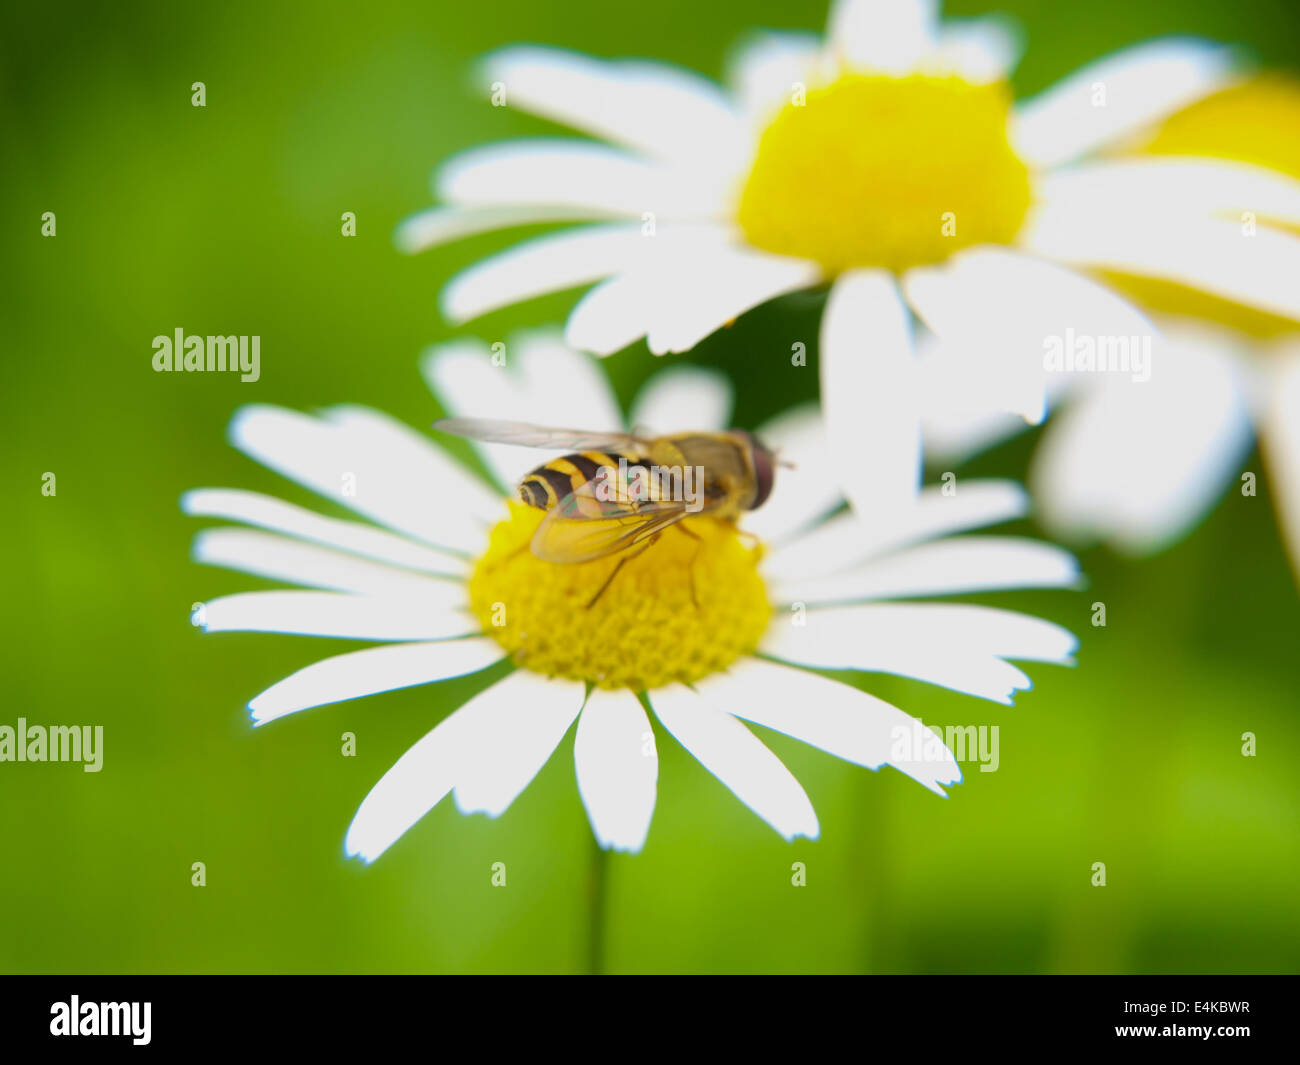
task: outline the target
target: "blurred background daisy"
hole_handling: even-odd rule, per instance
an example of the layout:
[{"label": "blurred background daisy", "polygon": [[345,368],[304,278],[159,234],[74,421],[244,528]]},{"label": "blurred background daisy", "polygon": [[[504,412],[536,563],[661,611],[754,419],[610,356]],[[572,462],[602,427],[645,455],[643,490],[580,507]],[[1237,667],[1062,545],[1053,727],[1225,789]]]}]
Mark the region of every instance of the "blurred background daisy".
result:
[{"label": "blurred background daisy", "polygon": [[[1108,279],[1150,313],[1163,338],[1146,381],[1119,374],[1044,377],[1045,387],[1064,408],[1045,432],[1030,475],[1042,516],[1054,533],[1073,539],[1099,538],[1135,555],[1161,549],[1187,533],[1234,484],[1250,498],[1265,475],[1293,568],[1300,578],[1300,312],[1269,314],[1241,303],[1164,280],[1111,271]],[[1203,160],[1227,159],[1256,168],[1300,204],[1300,78],[1272,72],[1249,76],[1180,110],[1139,137],[1124,157],[1147,167],[1166,195],[1175,195],[1184,181],[1197,180]],[[953,462],[1024,428],[1020,420],[996,411],[996,402],[973,381],[963,352],[927,336],[918,387],[931,401],[924,420],[933,459]],[[1261,199],[1250,213],[1224,214],[1245,245],[1259,237],[1300,245],[1300,225]],[[1293,270],[1280,275],[1300,293],[1300,274]],[[1254,439],[1259,438],[1261,464],[1251,464]]]},{"label": "blurred background daisy", "polygon": [[[1252,443],[1238,469],[1260,471],[1258,497],[1225,492],[1192,535],[1138,565],[1093,547],[1079,558],[1088,588],[974,592],[957,600],[1043,618],[1079,636],[1078,668],[1033,666],[1013,708],[904,676],[834,671],[832,676],[936,726],[1000,727],[998,771],[963,760],[964,780],[942,801],[894,769],[871,772],[758,724],[752,729],[798,781],[815,810],[821,835],[788,843],[673,740],[658,743],[660,789],[641,853],[606,855],[601,957],[591,958],[593,835],[564,747],[499,818],[465,817],[445,798],[373,865],[347,859],[340,843],[364,796],[413,745],[496,675],[459,678],[321,706],[252,730],[245,704],[307,663],[360,649],[356,641],[255,633],[203,634],[189,622],[196,601],[284,585],[193,563],[187,551],[198,526],[176,503],[195,484],[234,485],[340,520],[357,517],[226,445],[232,412],[253,403],[303,411],[349,403],[383,411],[422,433],[440,412],[411,369],[427,346],[465,335],[502,343],[518,328],[565,320],[576,296],[568,290],[449,327],[434,298],[448,278],[511,246],[518,235],[492,231],[409,258],[394,251],[393,231],[427,199],[430,164],[476,146],[561,132],[515,107],[493,108],[474,64],[509,41],[543,42],[588,56],[654,56],[722,84],[728,47],[758,26],[822,38],[829,5],[641,3],[357,5],[88,6],[57,1],[2,12],[0,104],[6,123],[8,346],[1,397],[11,478],[0,539],[13,564],[4,608],[8,720],[105,726],[104,771],[25,764],[0,766],[0,826],[8,843],[0,906],[26,916],[0,936],[0,967],[10,971],[584,971],[595,963],[610,971],[1294,971],[1300,954],[1294,647],[1300,614],[1273,516],[1275,479]],[[945,18],[1014,14],[1028,46],[1011,76],[1016,99],[1032,99],[1095,60],[1152,38],[1189,35],[1246,45],[1268,70],[1297,66],[1295,10],[1271,0],[1100,3],[1064,16],[1055,4],[953,2]],[[818,397],[818,332],[826,295],[816,289],[766,302],[677,359],[722,371],[734,384],[734,423],[754,428]],[[188,333],[261,336],[261,380],[152,372],[151,338],[180,327]],[[956,469],[955,487],[1024,475],[1038,433],[1020,433]],[[639,342],[604,363],[624,411],[658,365]],[[1032,518],[966,535],[1042,538]],[[1090,886],[1093,862],[1107,862],[1108,887]],[[206,108],[190,106],[193,82],[206,83]],[[42,213],[57,215],[57,237],[41,237]],[[190,886],[197,861],[207,865],[207,888]],[[450,453],[477,462],[464,442],[445,441]],[[1257,756],[1241,756],[1244,732],[1257,736]],[[342,236],[344,211],[356,214],[356,237]],[[45,472],[57,476],[57,495],[40,494]],[[791,365],[794,344],[806,344],[807,366]],[[792,885],[794,862],[805,863],[807,886]]]},{"label": "blurred background daisy", "polygon": [[[937,0],[836,0],[824,36],[754,33],[731,56],[726,89],[666,63],[600,60],[537,46],[508,47],[486,58],[477,79],[496,105],[539,115],[597,139],[536,139],[473,150],[447,161],[434,180],[441,205],[408,220],[397,237],[413,251],[489,229],[571,219],[593,222],[529,240],[461,272],[442,291],[441,309],[456,324],[520,300],[597,281],[568,315],[566,338],[580,348],[607,355],[643,338],[653,353],[686,351],[748,309],[779,296],[822,284],[831,286],[819,332],[821,391],[828,431],[839,444],[845,493],[865,523],[912,498],[919,484],[919,408],[911,387],[913,315],[1001,390],[1000,403],[1035,423],[1043,417],[1042,338],[1045,334],[1150,335],[1154,329],[1128,301],[1070,267],[1101,265],[1234,298],[1259,311],[1300,317],[1300,241],[1270,232],[1248,242],[1218,213],[1263,208],[1300,226],[1300,186],[1222,159],[1157,174],[1121,159],[1095,159],[1176,110],[1232,83],[1238,70],[1228,47],[1190,38],[1159,39],[1098,59],[1040,94],[1015,104],[1008,79],[1021,55],[1019,34],[1004,18],[942,21]],[[864,463],[848,459],[850,440],[885,454],[900,437],[915,445],[893,460]]]}]

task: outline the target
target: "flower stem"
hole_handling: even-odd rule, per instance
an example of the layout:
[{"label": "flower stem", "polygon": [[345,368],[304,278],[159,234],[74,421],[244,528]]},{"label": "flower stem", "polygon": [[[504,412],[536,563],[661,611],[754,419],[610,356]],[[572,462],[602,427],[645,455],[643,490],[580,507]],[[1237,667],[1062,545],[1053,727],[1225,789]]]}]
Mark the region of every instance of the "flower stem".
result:
[{"label": "flower stem", "polygon": [[587,971],[592,974],[601,974],[604,969],[605,925],[609,853],[599,844],[592,833],[593,856],[589,877],[588,890],[589,912],[587,954]]},{"label": "flower stem", "polygon": [[859,952],[861,971],[865,973],[880,972],[890,959],[889,925],[888,918],[889,866],[887,821],[888,817],[888,799],[876,774],[859,774],[855,789],[859,794],[859,800],[855,805],[858,812],[858,822],[855,826],[855,862],[863,891],[868,901],[865,919],[862,926]]}]

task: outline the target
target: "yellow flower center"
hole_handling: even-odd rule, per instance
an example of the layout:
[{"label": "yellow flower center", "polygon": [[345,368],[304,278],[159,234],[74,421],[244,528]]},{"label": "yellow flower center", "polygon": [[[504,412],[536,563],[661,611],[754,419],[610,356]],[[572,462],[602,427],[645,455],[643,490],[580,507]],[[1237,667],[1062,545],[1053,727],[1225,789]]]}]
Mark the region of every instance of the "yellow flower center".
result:
[{"label": "yellow flower center", "polygon": [[1022,225],[1031,201],[1029,171],[1010,145],[1007,130],[1012,95],[1004,84],[973,84],[956,77],[910,76],[904,77],[846,74],[826,87],[809,91],[804,102],[788,102],[761,136],[756,158],[741,195],[738,220],[750,244],[768,251],[815,260],[831,275],[853,267],[882,267],[897,271],[941,261],[957,250],[980,243],[1011,243]]},{"label": "yellow flower center", "polygon": [[[1212,95],[1171,116],[1139,150],[1146,154],[1192,156],[1233,160],[1269,168],[1300,178],[1300,82],[1280,75],[1259,76]],[[1111,272],[1107,278],[1150,310],[1216,322],[1252,336],[1268,338],[1300,331],[1300,325],[1290,319],[1257,310],[1177,284]]]},{"label": "yellow flower center", "polygon": [[[682,528],[668,528],[653,545],[634,558],[627,552],[590,562],[567,564],[539,561],[528,548],[543,511],[511,502],[509,516],[492,529],[487,550],[475,566],[469,581],[470,604],[484,631],[494,637],[520,666],[542,674],[584,681],[601,688],[643,691],[675,682],[690,683],[724,668],[756,647],[772,613],[757,566],[762,548],[746,544],[733,525],[707,517],[686,518]],[[602,594],[601,587],[624,558],[623,566]]]}]

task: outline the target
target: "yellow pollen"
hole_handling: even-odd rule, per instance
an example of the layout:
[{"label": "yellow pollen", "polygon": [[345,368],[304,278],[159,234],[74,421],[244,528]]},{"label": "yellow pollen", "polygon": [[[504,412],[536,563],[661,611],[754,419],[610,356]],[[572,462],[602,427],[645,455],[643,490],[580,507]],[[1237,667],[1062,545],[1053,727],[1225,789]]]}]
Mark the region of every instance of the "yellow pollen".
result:
[{"label": "yellow pollen", "polygon": [[1030,171],[1010,146],[1007,129],[1012,96],[1004,83],[976,85],[959,78],[916,75],[901,78],[847,73],[826,87],[809,91],[803,104],[788,103],[761,136],[757,155],[741,196],[738,220],[750,244],[763,250],[815,260],[831,275],[854,267],[882,267],[897,271],[942,261],[961,248],[984,243],[1009,244],[1018,233],[1031,203]]},{"label": "yellow pollen", "polygon": [[690,683],[724,668],[755,648],[772,614],[757,566],[762,548],[748,545],[732,525],[707,517],[686,518],[680,528],[665,529],[657,542],[627,562],[593,607],[587,606],[627,552],[584,563],[550,563],[535,558],[528,546],[544,512],[512,502],[509,516],[492,529],[487,550],[475,565],[469,581],[470,606],[485,632],[497,640],[519,666],[542,674],[583,681],[601,688],[644,691],[674,682]]},{"label": "yellow pollen", "polygon": [[[1300,80],[1276,74],[1258,76],[1207,97],[1170,117],[1139,150],[1144,153],[1163,156],[1176,155],[1233,160],[1270,168],[1300,179]],[[1300,332],[1300,323],[1174,283],[1110,272],[1106,278],[1150,310],[1211,321],[1262,339]],[[1266,218],[1258,219],[1260,227],[1270,224]]]}]

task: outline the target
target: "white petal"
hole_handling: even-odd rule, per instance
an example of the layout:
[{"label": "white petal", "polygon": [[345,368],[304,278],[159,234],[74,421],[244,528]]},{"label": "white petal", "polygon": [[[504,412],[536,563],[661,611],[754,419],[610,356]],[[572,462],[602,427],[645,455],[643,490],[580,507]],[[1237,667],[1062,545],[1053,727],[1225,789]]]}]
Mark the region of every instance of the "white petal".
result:
[{"label": "white petal", "polygon": [[868,544],[871,554],[881,554],[888,550],[1024,517],[1029,509],[1028,500],[1023,489],[1018,483],[1005,480],[967,479],[953,482],[951,495],[946,485],[930,486],[921,493],[914,507],[898,516],[894,522],[883,527],[882,535]]},{"label": "white petal", "polygon": [[994,15],[975,19],[945,21],[939,30],[937,45],[933,53],[922,61],[922,68],[931,73],[954,73],[968,81],[976,83],[988,83],[1007,79],[1017,64],[1024,49],[1023,32],[1011,20]]},{"label": "white petal", "polygon": [[772,298],[817,283],[821,270],[813,263],[734,246],[732,231],[720,226],[662,227],[653,239],[646,239],[646,253],[641,262],[589,292],[576,306],[568,322],[566,337],[573,346],[608,355],[645,335],[652,354],[685,351],[744,312]]},{"label": "white petal", "polygon": [[822,42],[818,35],[786,32],[757,31],[750,34],[734,51],[728,63],[728,81],[751,123],[757,127],[788,103],[799,86],[808,87],[809,81],[814,79],[822,64]]},{"label": "white petal", "polygon": [[452,278],[440,295],[440,307],[444,317],[456,325],[487,312],[545,294],[594,282],[628,267],[648,251],[649,238],[643,236],[640,224],[613,223],[570,229],[529,240],[478,262]]},{"label": "white petal", "polygon": [[[944,655],[920,647],[886,653],[886,649],[874,650],[861,656],[859,668],[865,671],[885,673],[907,677],[1008,706],[1013,705],[1016,692],[1032,689],[1032,681],[1021,669],[998,657],[957,649]],[[782,656],[790,662],[808,666],[819,666],[818,660],[804,662],[795,653]]]},{"label": "white petal", "polygon": [[913,70],[936,47],[938,22],[938,0],[836,0],[830,13],[828,29],[829,45],[833,53],[853,67],[903,75]]},{"label": "white petal", "polygon": [[1188,38],[1159,40],[1131,47],[1085,67],[1044,92],[1020,105],[1016,116],[1014,142],[1020,155],[1036,166],[1052,166],[1074,159],[1130,135],[1228,84],[1234,64],[1229,50],[1221,46]]},{"label": "white petal", "polygon": [[414,597],[366,596],[324,591],[272,591],[239,593],[210,600],[194,612],[193,623],[207,632],[238,631],[271,632],[372,640],[434,640],[467,635],[479,629],[479,623],[463,610],[466,596],[463,585],[449,583],[446,591],[434,596],[422,591]]},{"label": "white petal", "polygon": [[[549,328],[514,333],[504,347],[504,366],[494,363],[487,345],[479,341],[456,341],[428,349],[420,364],[427,383],[449,415],[506,419],[593,430],[621,431],[624,423],[606,373],[592,357],[567,346],[557,331]],[[496,474],[502,487],[512,489],[521,477],[546,458],[534,450],[515,446],[474,444],[474,448]]]},{"label": "white petal", "polygon": [[815,523],[842,504],[841,490],[834,476],[822,420],[814,405],[802,405],[786,411],[759,427],[756,436],[775,452],[780,462],[791,465],[777,469],[771,494],[762,507],[745,515],[743,523],[745,530],[767,541],[779,543],[800,529]]},{"label": "white petal", "polygon": [[973,480],[957,482],[955,495],[948,495],[942,486],[931,486],[921,492],[915,505],[871,533],[849,512],[839,513],[802,536],[777,549],[763,561],[768,575],[784,580],[835,572],[895,548],[1023,517],[1028,511],[1028,497],[1019,484],[1007,480]]},{"label": "white petal", "polygon": [[1171,334],[1164,358],[1152,364],[1149,381],[1135,382],[1125,378],[1108,378],[1053,418],[1036,453],[1030,479],[1042,519],[1051,529],[1076,536],[1102,536],[1131,551],[1156,550],[1178,537],[1207,511],[1223,490],[1251,445],[1251,428],[1242,384],[1233,366],[1234,350],[1184,332]]},{"label": "white petal", "polygon": [[428,543],[476,554],[483,548],[484,524],[500,515],[500,497],[427,439],[379,413],[358,408],[331,408],[320,418],[270,406],[254,405],[239,409],[228,430],[234,446],[278,472],[386,526]]},{"label": "white petal", "polygon": [[1057,625],[1015,612],[970,605],[888,603],[807,611],[799,625],[788,619],[771,625],[760,649],[766,654],[805,666],[828,669],[856,669],[909,676],[1009,705],[1015,691],[1032,687],[1028,677],[1002,659],[1022,659],[1070,664],[1078,642],[1072,634]]},{"label": "white petal", "polygon": [[574,745],[575,767],[579,791],[599,844],[606,849],[640,852],[647,836],[655,804],[658,773],[658,760],[652,731],[646,715],[632,692],[592,690],[580,717]]},{"label": "white petal", "polygon": [[[522,675],[516,672],[479,695],[447,717],[403,754],[365,797],[351,823],[345,841],[345,853],[372,863],[449,792],[455,783],[476,770],[484,758],[491,756],[493,741],[499,745],[502,739],[491,732],[493,721],[487,710],[495,700],[519,698],[518,682],[509,683]],[[522,674],[532,680],[532,674]]]},{"label": "white petal", "polygon": [[[697,685],[700,697],[709,705],[793,737],[850,762],[875,770],[888,763],[937,794],[944,796],[943,786],[962,782],[961,770],[941,739],[915,719],[882,700],[847,685],[798,669],[754,659],[745,661],[727,673],[711,675]],[[917,733],[924,743],[910,743]]]},{"label": "white petal", "polygon": [[1042,421],[1057,374],[1048,373],[1046,359],[1053,345],[1067,345],[1075,335],[1100,339],[1136,337],[1136,343],[1158,345],[1158,329],[1133,305],[1107,287],[1066,268],[1026,254],[1001,248],[979,247],[955,255],[944,267],[910,271],[903,282],[910,303],[941,343],[949,346],[949,357],[962,359],[971,366],[971,375],[962,379],[979,391],[970,401],[977,407],[1016,412],[1032,422]]},{"label": "white petal", "polygon": [[1022,415],[963,405],[927,408],[922,420],[922,440],[927,459],[933,469],[943,469],[961,464],[978,454],[1024,431],[1030,425]]},{"label": "white petal", "polygon": [[1039,206],[1019,238],[1026,248],[1045,256],[1070,263],[1118,270],[1180,283],[1254,308],[1300,321],[1300,287],[1294,280],[1300,273],[1300,237],[1263,226],[1252,232],[1239,220],[1152,213],[1137,214],[1099,203],[1089,210],[1048,202]]},{"label": "white petal", "polygon": [[691,366],[675,366],[653,374],[636,395],[629,417],[629,426],[648,429],[657,434],[682,431],[700,430],[715,431],[729,428],[733,398],[732,386],[725,375],[713,369]]},{"label": "white petal", "polygon": [[883,271],[848,271],[835,282],[823,315],[820,338],[820,390],[831,456],[846,498],[867,528],[889,521],[889,515],[913,506],[920,482],[920,417],[915,395],[910,321],[893,279]]},{"label": "white petal", "polygon": [[1295,572],[1300,579],[1300,345],[1292,343],[1288,350],[1277,352],[1273,381],[1261,425],[1262,445],[1280,523]]},{"label": "white petal", "polygon": [[725,208],[724,189],[710,187],[697,173],[638,158],[622,150],[590,142],[568,142],[552,138],[538,141],[514,141],[472,149],[456,156],[445,165],[437,178],[436,193],[442,200],[464,207],[538,206],[583,209],[590,215],[637,218],[647,211],[666,219],[713,218]]},{"label": "white petal", "polygon": [[[488,345],[482,341],[466,338],[431,347],[422,356],[420,366],[427,385],[448,416],[485,416],[488,410],[493,418],[518,421],[524,419],[524,405],[515,375],[511,371],[510,350],[506,349],[505,365],[493,363]],[[541,457],[522,448],[471,442],[471,447],[494,473],[497,485],[504,490],[511,489],[525,471]]]},{"label": "white petal", "polygon": [[772,752],[731,714],[713,708],[688,687],[676,686],[655,691],[651,698],[653,710],[668,731],[711,773],[727,787],[746,805],[789,841],[797,836],[817,838],[819,827],[811,802],[796,779]]},{"label": "white petal", "polygon": [[620,274],[606,279],[593,287],[575,305],[566,323],[565,338],[572,345],[600,356],[611,355],[638,341],[646,335],[648,306],[658,286],[657,276],[651,272],[643,270]]},{"label": "white petal", "polygon": [[590,207],[572,206],[509,205],[476,208],[455,206],[439,206],[425,210],[404,220],[395,230],[394,241],[399,250],[408,253],[416,253],[438,245],[494,230],[545,223],[573,221],[589,221],[602,217],[603,213]]},{"label": "white petal", "polygon": [[520,377],[520,392],[534,404],[534,410],[542,408],[559,421],[550,423],[595,430],[622,430],[624,419],[604,366],[588,354],[574,349],[565,343],[559,330],[545,328],[515,334],[515,367]]},{"label": "white petal", "polygon": [[467,752],[467,763],[458,775],[453,795],[458,809],[464,814],[482,812],[493,818],[501,815],[541,770],[581,710],[584,692],[577,682],[545,679],[521,669],[474,698],[466,707],[483,725],[477,745]]},{"label": "white petal", "polygon": [[375,562],[368,561],[327,548],[260,531],[234,528],[206,529],[196,535],[192,554],[196,562],[238,570],[258,576],[314,588],[382,595],[419,595],[428,590],[437,595],[447,587],[447,581]]},{"label": "white petal", "polygon": [[1121,211],[1140,218],[1152,213],[1200,215],[1251,212],[1260,220],[1300,226],[1300,180],[1276,171],[1227,160],[1192,159],[1179,157],[1139,157],[1078,164],[1041,177],[1036,198],[1064,212]]},{"label": "white petal", "polygon": [[503,49],[486,60],[485,81],[504,83],[507,104],[599,137],[644,151],[654,157],[695,162],[700,168],[723,167],[740,153],[747,132],[720,88],[698,75],[666,64],[640,61],[602,61],[555,49],[521,46]]},{"label": "white petal", "polygon": [[955,594],[999,589],[1073,586],[1079,579],[1078,563],[1070,553],[1052,545],[1014,537],[965,536],[898,551],[858,568],[832,575],[775,582],[770,591],[779,602],[848,602],[857,600]]},{"label": "white petal", "polygon": [[664,260],[657,275],[659,287],[647,309],[647,344],[653,355],[686,351],[747,311],[778,296],[812,286],[820,280],[820,268],[813,262],[739,248],[721,248],[714,250],[706,249],[674,263]]},{"label": "white petal", "polygon": [[242,490],[209,488],[192,490],[182,495],[181,506],[184,513],[195,516],[219,518],[241,522],[336,548],[358,555],[420,571],[445,576],[460,576],[466,571],[465,564],[456,557],[436,551],[389,532],[365,524],[327,517],[267,495]]},{"label": "white petal", "polygon": [[440,801],[450,790],[463,763],[462,750],[467,741],[467,722],[462,710],[452,714],[408,750],[371,789],[356,812],[345,837],[345,854],[350,857],[359,857],[367,863],[373,862]]},{"label": "white petal", "polygon": [[[995,384],[987,366],[960,349],[961,337],[955,343],[942,341],[926,327],[917,331],[915,366],[919,404],[922,414],[922,436],[924,453],[929,468],[946,471],[978,453],[1024,431],[1028,424],[1022,414],[1008,411],[1009,397]],[[1055,375],[1046,382],[1048,406],[1054,405],[1070,381],[1065,375]]]},{"label": "white petal", "polygon": [[858,670],[903,676],[1008,706],[1014,702],[1015,693],[1035,687],[1029,676],[1012,664],[992,654],[978,654],[968,650],[945,650],[911,647],[884,646],[863,649],[853,656],[854,664],[844,664],[848,654],[832,654],[830,649],[817,650],[804,644],[793,648],[779,644],[767,652],[775,658],[802,666],[835,670]]},{"label": "white petal", "polygon": [[474,673],[502,660],[504,653],[500,645],[488,638],[469,638],[428,643],[410,643],[368,648],[331,657],[306,666],[268,688],[248,703],[255,726],[305,709],[408,687],[430,683]]}]

